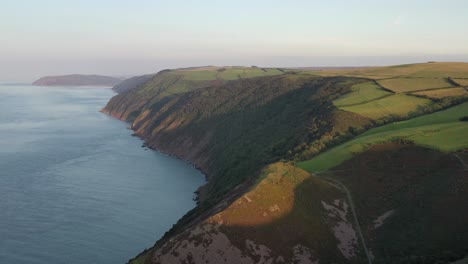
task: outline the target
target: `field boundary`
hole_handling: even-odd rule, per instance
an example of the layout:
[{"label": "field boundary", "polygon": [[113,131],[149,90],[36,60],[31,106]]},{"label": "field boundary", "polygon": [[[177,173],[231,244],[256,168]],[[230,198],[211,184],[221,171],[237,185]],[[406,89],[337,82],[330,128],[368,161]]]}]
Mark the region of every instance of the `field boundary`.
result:
[{"label": "field boundary", "polygon": [[377,98],[365,101],[358,103],[344,105],[340,105],[339,108],[346,107],[348,107],[360,105],[376,101],[383,99],[387,97],[393,96],[395,94],[388,94]]}]

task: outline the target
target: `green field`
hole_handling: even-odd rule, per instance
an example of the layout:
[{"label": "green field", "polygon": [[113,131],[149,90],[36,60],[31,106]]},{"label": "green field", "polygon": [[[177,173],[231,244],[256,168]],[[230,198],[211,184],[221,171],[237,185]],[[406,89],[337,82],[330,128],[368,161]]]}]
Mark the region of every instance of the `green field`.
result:
[{"label": "green field", "polygon": [[277,69],[259,68],[252,67],[250,68],[231,68],[219,73],[218,78],[226,80],[232,80],[242,78],[250,78],[259,76],[263,76],[276,75],[283,74],[283,72]]},{"label": "green field", "polygon": [[386,142],[396,138],[402,138],[413,141],[417,144],[445,151],[454,151],[468,147],[468,137],[465,135],[468,130],[468,122],[460,122],[459,118],[468,115],[468,102],[446,110],[400,122],[390,124],[369,130],[356,138],[331,149],[309,160],[298,163],[299,167],[310,172],[324,171],[338,165],[344,161],[349,159],[357,153],[363,152],[374,144]]},{"label": "green field", "polygon": [[438,78],[445,78],[449,77],[454,78],[468,78],[468,63],[458,63],[438,62],[436,63],[429,63],[409,64],[384,67],[369,67],[346,70],[333,70],[311,71],[311,73],[323,76],[343,76],[362,77],[376,80],[381,79],[401,77],[415,77]]},{"label": "green field", "polygon": [[338,107],[342,107],[347,106],[364,103],[373,100],[386,96],[393,94],[384,90],[373,82],[364,83],[355,85],[351,88],[352,92],[345,95],[333,101],[334,105]]},{"label": "green field", "polygon": [[453,86],[449,84],[446,79],[438,78],[391,78],[393,79],[378,80],[379,84],[386,88],[391,90],[397,93],[403,93],[424,90],[442,88],[450,87]]},{"label": "green field", "polygon": [[244,67],[205,67],[201,68],[187,69],[177,70],[172,73],[178,74],[182,74],[184,80],[198,81],[211,80],[232,80],[262,76],[267,76],[283,74],[283,71],[273,68]]},{"label": "green field", "polygon": [[424,96],[435,99],[439,99],[447,97],[453,97],[468,96],[468,92],[466,88],[462,87],[454,87],[456,88],[439,89],[426,91],[416,92],[415,92],[411,94]]},{"label": "green field", "polygon": [[377,100],[362,104],[355,105],[344,107],[340,107],[341,111],[342,110],[353,112],[372,119],[379,119],[383,118],[387,116],[396,115],[401,117],[405,117],[411,112],[417,111],[419,106],[426,106],[432,104],[432,101],[422,98],[400,94],[396,94]]}]

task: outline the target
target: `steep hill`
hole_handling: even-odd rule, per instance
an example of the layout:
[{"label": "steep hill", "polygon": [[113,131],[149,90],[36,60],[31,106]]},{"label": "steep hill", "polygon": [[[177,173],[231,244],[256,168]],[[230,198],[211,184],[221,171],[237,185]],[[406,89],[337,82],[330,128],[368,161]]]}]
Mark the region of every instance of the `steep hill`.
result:
[{"label": "steep hill", "polygon": [[112,88],[115,92],[119,93],[123,93],[135,88],[136,88],[142,85],[149,80],[155,75],[153,74],[147,74],[149,75],[144,75],[132,77],[122,81],[113,86]]},{"label": "steep hill", "polygon": [[[115,97],[109,103],[103,111],[125,120],[133,121],[132,127],[138,135],[145,139],[148,146],[191,161],[207,173],[210,179],[207,191],[211,198],[219,199],[223,194],[253,175],[264,164],[278,160],[286,155],[288,150],[302,142],[314,141],[334,129],[333,117],[338,116],[333,105],[332,100],[347,92],[352,84],[362,81],[358,79],[334,77],[322,78],[286,74],[282,75],[243,79],[209,87],[195,89],[194,91],[164,96],[167,90],[158,89],[155,96],[145,96],[146,101],[137,102],[132,99],[128,105],[120,103],[122,99],[127,99],[146,91],[146,86]],[[320,129],[308,131],[310,125]],[[143,106],[137,110],[133,110],[138,106]],[[123,109],[122,113],[115,109]],[[343,131],[349,128],[344,126]]]},{"label": "steep hill", "polygon": [[[387,263],[394,259],[404,263],[427,263],[455,261],[468,255],[465,239],[466,214],[454,214],[466,205],[467,154],[463,153],[468,145],[463,118],[468,116],[465,94],[455,93],[439,98],[413,93],[463,88],[455,79],[464,77],[463,64],[433,64],[427,67],[418,64],[383,68],[352,69],[354,76],[341,76],[334,71],[307,72],[252,68],[219,68],[211,67],[163,71],[137,87],[114,97],[102,111],[132,123],[132,129],[151,147],[191,161],[207,174],[209,182],[200,192],[199,205],[180,220],[155,246],[136,257],[130,263]],[[409,74],[425,77],[435,72],[434,67],[448,76],[434,78],[434,83],[423,81],[417,89],[412,89],[414,82],[401,81],[401,67]],[[398,77],[397,86],[384,85],[370,75],[384,75],[387,70],[386,77]],[[450,86],[439,89],[441,82]]]},{"label": "steep hill", "polygon": [[122,81],[122,79],[114,77],[95,75],[91,75],[71,74],[73,75],[51,76],[42,77],[34,82],[33,81],[33,85],[40,86],[107,86],[111,87]]},{"label": "steep hill", "polygon": [[270,76],[283,74],[285,70],[277,69],[271,69],[252,67],[248,68],[244,67],[203,67],[199,68],[188,68],[172,70],[164,70],[151,77],[147,75],[133,78],[124,83],[128,90],[134,90],[121,96],[114,97],[105,108],[104,111],[124,120],[133,120],[141,110],[150,107],[166,97],[172,95],[181,94],[204,87],[220,85],[228,81],[263,76]]}]

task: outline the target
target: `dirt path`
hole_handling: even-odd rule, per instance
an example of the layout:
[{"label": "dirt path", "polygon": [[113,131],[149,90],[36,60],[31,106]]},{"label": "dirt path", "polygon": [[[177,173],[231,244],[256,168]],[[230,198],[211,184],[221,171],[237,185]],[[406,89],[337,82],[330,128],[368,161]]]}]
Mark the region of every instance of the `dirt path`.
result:
[{"label": "dirt path", "polygon": [[348,201],[350,204],[351,211],[356,225],[359,236],[367,258],[369,264],[372,264],[372,259],[369,252],[365,242],[364,238],[360,225],[357,215],[352,197],[350,192],[346,186],[344,185],[339,181],[338,180],[323,176],[320,176],[320,178],[326,181],[335,186],[337,186],[343,190],[346,194]]},{"label": "dirt path", "polygon": [[464,170],[468,170],[468,164],[466,164],[464,160],[457,154],[454,154],[455,157],[460,161],[464,168]]}]

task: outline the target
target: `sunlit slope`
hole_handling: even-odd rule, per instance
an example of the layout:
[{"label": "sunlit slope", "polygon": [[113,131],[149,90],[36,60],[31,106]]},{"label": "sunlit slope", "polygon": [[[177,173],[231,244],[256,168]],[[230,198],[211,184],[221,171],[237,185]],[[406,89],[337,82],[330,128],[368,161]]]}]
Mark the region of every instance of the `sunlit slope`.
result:
[{"label": "sunlit slope", "polygon": [[394,140],[405,140],[412,141],[416,144],[433,148],[445,151],[456,151],[464,148],[468,148],[468,138],[466,134],[468,130],[468,122],[463,122],[459,120],[461,117],[468,116],[468,102],[463,104],[438,112],[404,121],[389,124],[369,130],[355,138],[331,149],[307,161],[300,162],[298,166],[308,171],[322,171],[338,165],[342,162],[367,149],[374,144],[386,142]]},{"label": "sunlit slope", "polygon": [[374,82],[368,82],[366,83],[358,84],[353,86],[351,92],[343,96],[336,100],[334,100],[334,104],[338,107],[347,107],[362,104],[389,96],[393,94],[393,93],[386,90],[381,87]]},{"label": "sunlit slope", "polygon": [[342,190],[292,165],[283,163],[276,163],[266,167],[262,172],[257,184],[222,211],[178,235],[158,249],[149,251],[131,263],[144,263],[145,259],[152,263],[243,263],[247,264],[262,263],[312,263],[316,261],[323,263],[362,263],[364,259],[360,242],[357,235],[349,205]]}]

